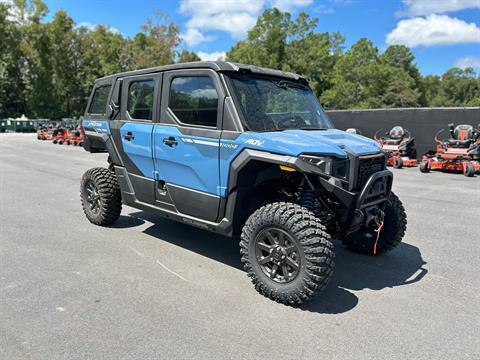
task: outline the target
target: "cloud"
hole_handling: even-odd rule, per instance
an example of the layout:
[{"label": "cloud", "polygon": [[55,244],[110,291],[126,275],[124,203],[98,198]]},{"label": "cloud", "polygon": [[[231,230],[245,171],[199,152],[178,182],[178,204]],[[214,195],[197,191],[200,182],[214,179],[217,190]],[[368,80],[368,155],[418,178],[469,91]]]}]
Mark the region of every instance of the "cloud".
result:
[{"label": "cloud", "polygon": [[179,13],[188,18],[185,24],[185,29],[181,36],[187,46],[193,46],[205,42],[214,40],[212,36],[204,35],[209,31],[222,31],[237,39],[245,36],[248,31],[255,25],[258,17],[265,7],[276,7],[283,11],[289,11],[297,7],[304,7],[313,4],[315,0],[181,0],[179,8]]},{"label": "cloud", "polygon": [[320,14],[332,14],[335,12],[334,9],[323,4],[320,4],[314,8],[314,12]]},{"label": "cloud", "polygon": [[226,52],[222,51],[218,51],[209,53],[200,51],[201,52],[197,52],[197,54],[200,58],[201,60],[206,61],[214,61],[218,60],[223,61],[226,59]]},{"label": "cloud", "polygon": [[194,46],[201,43],[215,40],[216,37],[214,36],[205,35],[197,29],[195,28],[186,28],[188,29],[184,32],[180,34],[181,39],[189,46]]},{"label": "cloud", "polygon": [[245,35],[248,30],[255,25],[258,16],[264,5],[265,0],[223,0],[219,1],[201,0],[181,0],[179,11],[181,15],[190,17],[186,23],[186,29],[182,36],[187,45],[195,45],[205,41],[210,41],[211,37],[204,35],[204,32],[210,30],[217,30],[227,32],[233,37],[238,38]]},{"label": "cloud", "polygon": [[290,11],[294,9],[296,7],[303,7],[311,5],[313,2],[313,0],[274,0],[270,2],[270,7],[275,7],[282,11]]},{"label": "cloud", "polygon": [[387,45],[402,44],[411,47],[422,46],[449,45],[467,43],[480,43],[480,28],[474,23],[468,23],[462,20],[456,18],[452,18],[445,15],[430,15],[425,18],[417,17],[400,21],[394,30],[387,34],[386,41]]},{"label": "cloud", "polygon": [[456,60],[455,66],[463,69],[470,67],[476,69],[480,69],[480,56],[469,56],[458,59],[457,62]]},{"label": "cloud", "polygon": [[459,11],[464,9],[473,8],[480,8],[480,0],[401,0],[406,8],[398,14],[401,15],[405,15],[411,17],[445,13]]}]

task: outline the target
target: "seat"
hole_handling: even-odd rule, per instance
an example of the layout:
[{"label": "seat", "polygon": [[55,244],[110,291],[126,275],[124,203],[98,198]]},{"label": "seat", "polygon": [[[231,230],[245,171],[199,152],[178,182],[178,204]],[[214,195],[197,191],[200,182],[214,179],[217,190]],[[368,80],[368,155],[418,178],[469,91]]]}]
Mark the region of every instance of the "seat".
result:
[{"label": "seat", "polygon": [[402,141],[405,134],[403,127],[399,126],[394,126],[390,131],[387,135],[387,136],[384,140],[385,144],[392,145],[399,145]]},{"label": "seat", "polygon": [[464,148],[468,148],[473,141],[473,127],[470,125],[458,125],[454,130],[452,134],[452,138],[448,139],[448,144],[453,147]]}]

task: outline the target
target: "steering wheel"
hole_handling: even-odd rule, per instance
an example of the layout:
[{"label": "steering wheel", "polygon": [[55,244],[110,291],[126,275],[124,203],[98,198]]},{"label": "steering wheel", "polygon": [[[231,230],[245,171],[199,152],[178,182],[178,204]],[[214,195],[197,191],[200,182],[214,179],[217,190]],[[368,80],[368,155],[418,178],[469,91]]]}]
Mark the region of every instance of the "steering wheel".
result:
[{"label": "steering wheel", "polygon": [[279,125],[288,129],[293,129],[303,127],[307,125],[304,120],[303,118],[298,115],[294,115],[294,116],[287,118],[282,119],[279,121]]}]

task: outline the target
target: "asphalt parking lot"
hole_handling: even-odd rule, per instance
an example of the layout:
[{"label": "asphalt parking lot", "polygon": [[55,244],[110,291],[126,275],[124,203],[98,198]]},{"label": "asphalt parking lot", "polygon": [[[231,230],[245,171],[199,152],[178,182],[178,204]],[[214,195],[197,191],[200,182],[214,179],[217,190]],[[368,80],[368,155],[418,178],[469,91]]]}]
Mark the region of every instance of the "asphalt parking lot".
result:
[{"label": "asphalt parking lot", "polygon": [[394,170],[394,190],[404,202],[408,217],[408,229],[403,245],[384,257],[373,258],[349,253],[338,242],[335,274],[327,290],[310,303],[296,309],[267,300],[256,292],[240,266],[238,242],[167,220],[125,206],[118,224],[111,228],[94,227],[85,218],[79,202],[79,180],[85,169],[106,164],[106,154],[89,154],[82,149],[37,141],[33,135],[0,134],[0,359],[266,359],[478,359],[480,352],[480,269],[480,177],[467,178],[462,175],[437,173],[421,174],[417,168]]}]

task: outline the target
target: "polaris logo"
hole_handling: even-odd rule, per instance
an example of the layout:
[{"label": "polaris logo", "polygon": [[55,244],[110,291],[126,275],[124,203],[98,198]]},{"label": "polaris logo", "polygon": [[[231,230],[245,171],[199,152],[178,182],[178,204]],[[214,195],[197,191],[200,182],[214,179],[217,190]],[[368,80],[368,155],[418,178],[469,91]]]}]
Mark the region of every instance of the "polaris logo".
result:
[{"label": "polaris logo", "polygon": [[94,121],[84,121],[84,125],[94,127],[103,127],[104,124],[102,122]]},{"label": "polaris logo", "polygon": [[247,144],[259,146],[263,145],[264,141],[263,140],[253,139],[249,139],[244,142]]}]

